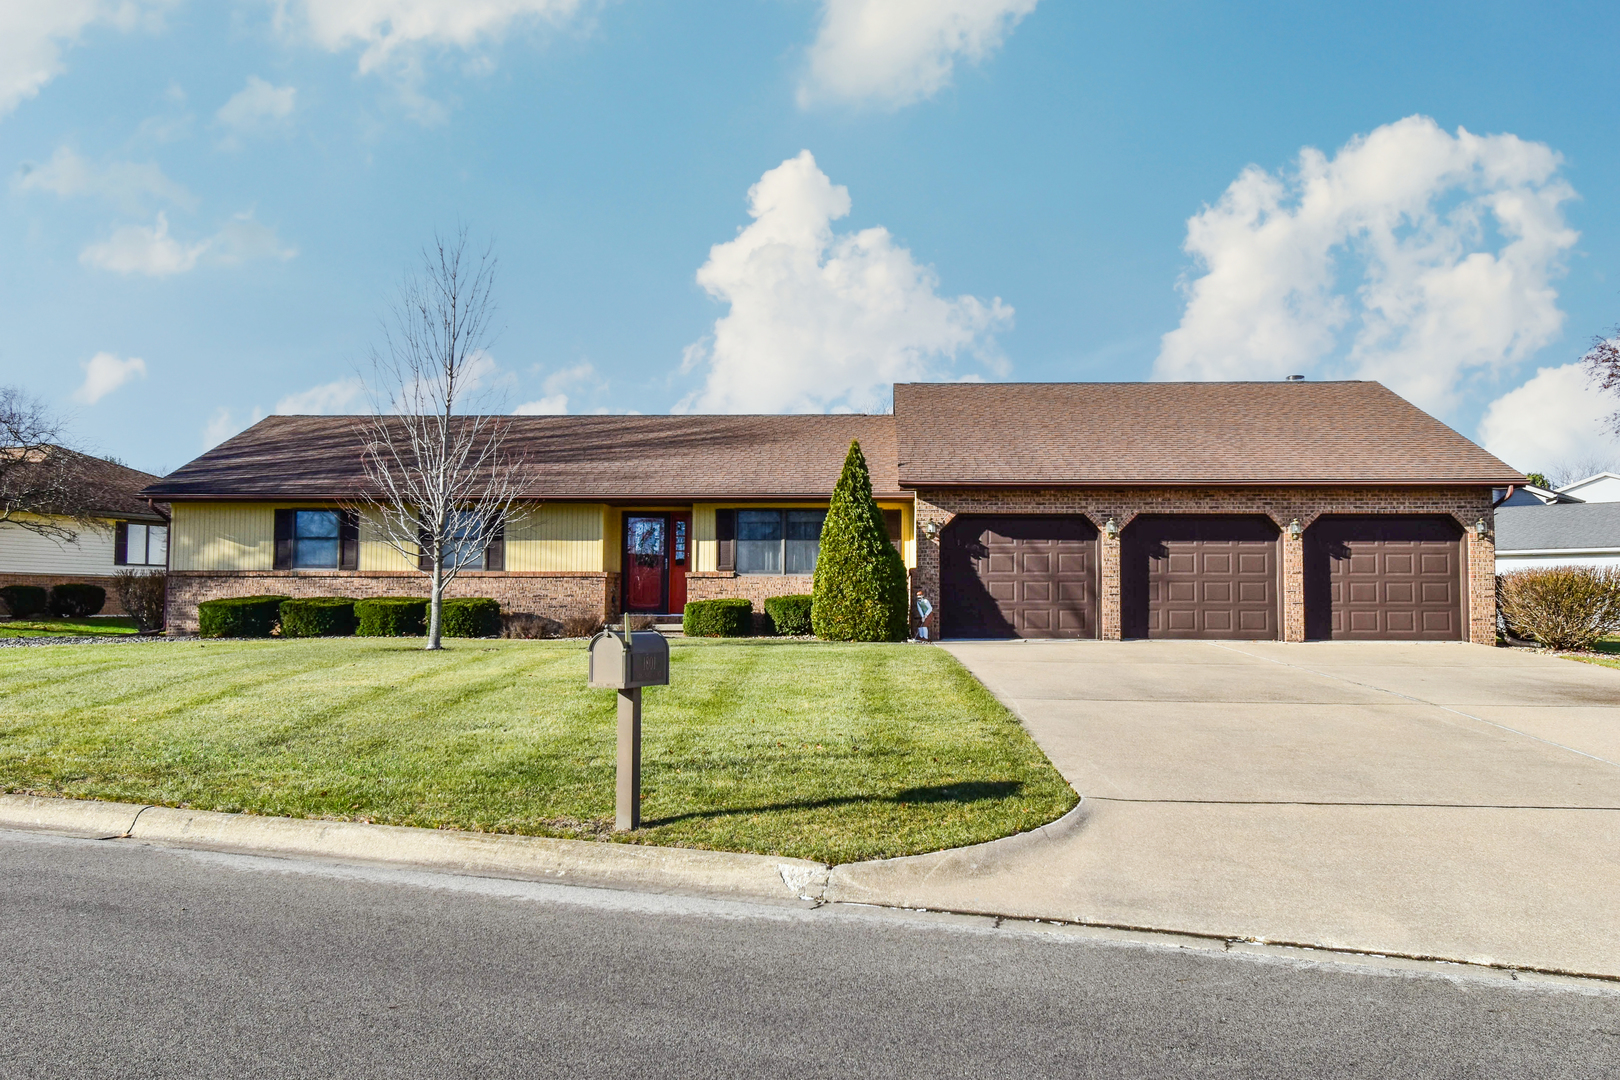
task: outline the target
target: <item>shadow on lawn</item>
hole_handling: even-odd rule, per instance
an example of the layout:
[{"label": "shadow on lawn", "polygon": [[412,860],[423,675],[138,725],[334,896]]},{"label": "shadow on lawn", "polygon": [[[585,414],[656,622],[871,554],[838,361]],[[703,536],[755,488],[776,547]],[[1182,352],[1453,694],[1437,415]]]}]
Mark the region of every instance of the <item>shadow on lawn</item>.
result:
[{"label": "shadow on lawn", "polygon": [[920,805],[944,803],[963,804],[1012,797],[1024,787],[1022,781],[971,781],[952,784],[910,788],[889,796],[849,796],[771,804],[742,808],[727,808],[695,812],[642,821],[642,828],[649,829],[689,821],[783,811],[817,809],[863,804]]}]

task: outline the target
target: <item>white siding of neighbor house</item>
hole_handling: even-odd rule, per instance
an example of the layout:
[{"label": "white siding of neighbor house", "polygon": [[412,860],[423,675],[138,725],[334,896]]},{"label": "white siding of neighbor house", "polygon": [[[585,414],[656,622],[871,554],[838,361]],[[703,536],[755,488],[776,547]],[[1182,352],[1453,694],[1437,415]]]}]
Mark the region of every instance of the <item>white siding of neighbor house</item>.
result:
[{"label": "white siding of neighbor house", "polygon": [[114,566],[114,537],[112,521],[107,521],[104,530],[72,525],[78,535],[76,541],[69,544],[38,535],[13,523],[0,523],[0,573],[71,575],[110,575],[120,568]]},{"label": "white siding of neighbor house", "polygon": [[1518,570],[1565,566],[1620,567],[1620,549],[1594,552],[1564,551],[1532,553],[1496,552],[1496,572],[1500,574]]},{"label": "white siding of neighbor house", "polygon": [[1600,474],[1582,483],[1578,483],[1559,489],[1561,493],[1572,495],[1586,502],[1620,502],[1620,477],[1613,474]]}]

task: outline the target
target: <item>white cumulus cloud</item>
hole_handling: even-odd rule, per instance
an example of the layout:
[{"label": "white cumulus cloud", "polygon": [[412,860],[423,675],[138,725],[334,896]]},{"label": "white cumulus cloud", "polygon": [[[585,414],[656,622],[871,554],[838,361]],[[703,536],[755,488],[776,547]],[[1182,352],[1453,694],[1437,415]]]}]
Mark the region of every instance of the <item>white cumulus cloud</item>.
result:
[{"label": "white cumulus cloud", "polygon": [[65,70],[62,53],[77,42],[86,30],[96,25],[109,25],[127,31],[142,23],[156,21],[171,0],[5,0],[0,5],[0,116],[4,116],[24,101],[35,96],[45,84]]},{"label": "white cumulus cloud", "polygon": [[536,400],[520,404],[513,411],[513,415],[563,415],[568,413],[569,396],[565,394],[547,395]]},{"label": "white cumulus cloud", "polygon": [[1490,403],[1479,425],[1479,437],[1486,449],[1522,471],[1560,472],[1567,463],[1598,461],[1620,462],[1620,440],[1608,429],[1607,420],[1617,409],[1616,399],[1600,393],[1589,381],[1584,363],[1578,362],[1539,369],[1532,378]]},{"label": "white cumulus cloud", "polygon": [[85,380],[73,395],[74,400],[91,406],[136,377],[144,378],[148,372],[144,360],[133,357],[122,359],[110,352],[99,352],[82,365],[85,371]]},{"label": "white cumulus cloud", "polygon": [[184,243],[171,236],[166,215],[160,212],[151,227],[131,225],[117,228],[107,240],[91,244],[81,252],[80,261],[85,265],[120,273],[162,277],[191,271],[202,261],[218,265],[234,265],[257,258],[291,259],[297,250],[282,245],[273,230],[254,219],[251,211],[235,215],[214,235],[193,243]]},{"label": "white cumulus cloud", "polygon": [[90,162],[70,147],[62,146],[56,150],[49,161],[42,165],[24,165],[14,182],[19,191],[43,191],[65,198],[88,196],[104,198],[131,212],[138,209],[149,199],[164,201],[184,208],[192,208],[197,200],[184,186],[167,177],[159,166],[150,162],[111,161],[101,164]]},{"label": "white cumulus cloud", "polygon": [[1313,371],[1380,380],[1425,408],[1445,409],[1465,378],[1511,368],[1557,337],[1563,323],[1553,283],[1578,235],[1565,224],[1562,207],[1575,193],[1559,174],[1562,159],[1549,147],[1508,134],[1479,136],[1462,129],[1450,135],[1428,118],[1413,116],[1353,139],[1331,157],[1307,147],[1292,172],[1275,175],[1251,165],[1215,203],[1189,221],[1185,246],[1203,272],[1185,284],[1186,306],[1179,328],[1164,336],[1154,375],[1166,379],[1267,379]]},{"label": "white cumulus cloud", "polygon": [[282,397],[275,406],[274,413],[284,415],[325,415],[350,413],[365,404],[365,389],[359,378],[348,378],[312,387],[304,391]]},{"label": "white cumulus cloud", "polygon": [[798,93],[801,106],[824,100],[898,107],[929,97],[948,84],[958,59],[976,63],[995,51],[1018,22],[1033,11],[1038,0],[825,0],[820,31],[809,52],[808,71]]},{"label": "white cumulus cloud", "polygon": [[731,241],[715,245],[696,279],[713,297],[730,305],[730,311],[715,322],[711,335],[687,349],[681,369],[705,368],[705,385],[682,401],[677,411],[749,412],[867,410],[882,406],[893,382],[947,376],[951,361],[965,352],[997,364],[993,334],[1010,324],[1014,310],[996,298],[987,303],[971,296],[938,296],[938,277],[880,227],[836,235],[830,223],[848,214],[851,204],[847,188],[832,184],[807,150],[769,171],[748,191],[752,221]]},{"label": "white cumulus cloud", "polygon": [[264,129],[287,119],[294,111],[296,100],[296,88],[292,86],[278,87],[255,75],[250,75],[243,88],[226,101],[216,113],[216,118],[224,125],[238,133],[248,133]]},{"label": "white cumulus cloud", "polygon": [[277,22],[286,30],[302,34],[321,47],[334,52],[360,46],[359,70],[364,73],[380,69],[417,46],[448,46],[469,50],[499,41],[516,26],[537,21],[558,25],[572,18],[582,8],[582,0],[277,0]]},{"label": "white cumulus cloud", "polygon": [[569,390],[593,384],[600,388],[594,367],[590,362],[581,362],[575,365],[553,372],[546,377],[543,384],[543,396],[536,400],[520,404],[513,411],[514,415],[561,415],[569,412]]}]

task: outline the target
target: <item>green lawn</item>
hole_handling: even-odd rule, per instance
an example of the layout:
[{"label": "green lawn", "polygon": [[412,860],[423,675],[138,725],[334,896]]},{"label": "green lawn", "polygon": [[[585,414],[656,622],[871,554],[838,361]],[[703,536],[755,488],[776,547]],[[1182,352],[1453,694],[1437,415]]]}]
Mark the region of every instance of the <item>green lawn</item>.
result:
[{"label": "green lawn", "polygon": [[1620,637],[1608,637],[1595,642],[1593,646],[1593,653],[1584,655],[1566,654],[1569,658],[1597,665],[1620,668]]},{"label": "green lawn", "polygon": [[133,619],[125,616],[100,616],[87,618],[0,619],[0,637],[113,636],[124,636],[136,634],[138,629]]},{"label": "green lawn", "polygon": [[[581,642],[461,641],[436,654],[399,640],[331,639],[306,641],[161,643],[104,648],[49,646],[0,652],[0,790],[279,815],[585,838],[608,836],[613,812],[615,693],[585,688],[585,653]],[[645,690],[642,842],[797,856],[835,862],[908,854],[983,841],[1044,824],[1072,808],[1077,798],[1010,714],[946,652],[922,645],[672,641],[672,686]]]}]

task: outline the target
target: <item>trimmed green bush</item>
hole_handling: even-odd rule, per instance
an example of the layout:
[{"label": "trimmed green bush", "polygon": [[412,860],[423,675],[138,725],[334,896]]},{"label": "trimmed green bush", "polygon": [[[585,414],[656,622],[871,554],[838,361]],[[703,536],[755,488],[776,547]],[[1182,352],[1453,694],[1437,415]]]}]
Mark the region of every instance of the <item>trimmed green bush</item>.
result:
[{"label": "trimmed green bush", "polygon": [[203,602],[198,605],[200,635],[204,637],[268,637],[278,623],[281,604],[290,598],[283,595],[261,595],[218,599]]},{"label": "trimmed green bush", "polygon": [[424,598],[402,597],[383,597],[358,601],[353,605],[357,623],[356,636],[377,637],[424,636],[428,601]]},{"label": "trimmed green bush", "polygon": [[41,586],[13,585],[0,588],[0,597],[14,618],[27,618],[40,613],[46,609],[47,601],[47,590]]},{"label": "trimmed green bush", "polygon": [[443,600],[441,610],[441,634],[446,637],[469,638],[480,638],[498,636],[501,629],[501,615],[498,601],[490,598],[457,598]]},{"label": "trimmed green bush", "polygon": [[687,602],[683,612],[683,635],[690,637],[751,637],[753,625],[752,602],[745,598],[724,598]]},{"label": "trimmed green bush", "polygon": [[763,604],[766,615],[774,634],[792,636],[808,635],[813,632],[812,623],[813,596],[799,594],[766,598]]},{"label": "trimmed green bush", "polygon": [[817,637],[838,641],[898,641],[906,639],[909,628],[906,570],[902,558],[889,539],[883,517],[873,497],[868,466],[857,441],[852,441],[842,472],[832,496],[821,535],[813,589],[812,624]]},{"label": "trimmed green bush", "polygon": [[106,590],[100,586],[83,583],[63,583],[51,587],[46,605],[51,614],[63,618],[82,618],[98,614],[105,605]]},{"label": "trimmed green bush", "polygon": [[355,599],[341,597],[317,597],[285,600],[280,606],[281,637],[297,637],[348,636],[354,634],[356,628]]}]

